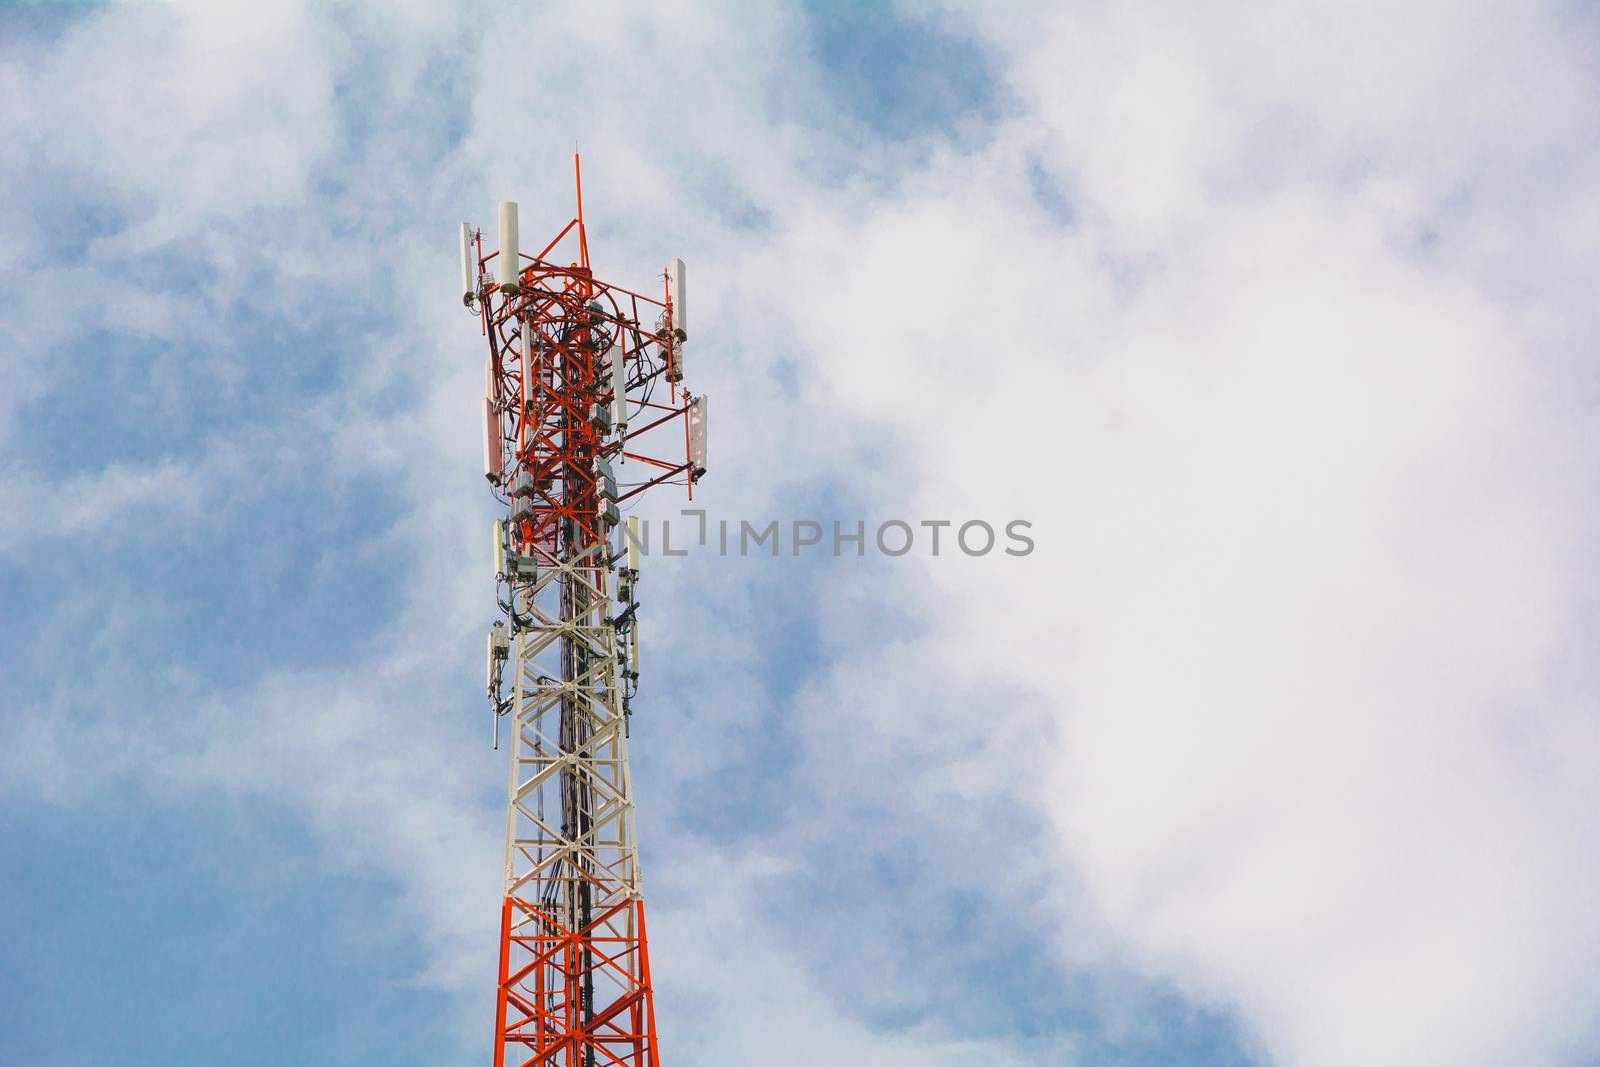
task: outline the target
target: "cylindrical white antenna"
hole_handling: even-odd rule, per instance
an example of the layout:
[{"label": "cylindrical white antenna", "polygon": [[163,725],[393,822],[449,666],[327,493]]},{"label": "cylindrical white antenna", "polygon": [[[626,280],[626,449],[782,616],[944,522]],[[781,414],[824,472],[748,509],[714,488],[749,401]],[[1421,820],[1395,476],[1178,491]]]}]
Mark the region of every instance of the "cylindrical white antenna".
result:
[{"label": "cylindrical white antenna", "polygon": [[639,568],[639,524],[637,515],[628,515],[627,520],[627,563],[628,569],[637,572]]},{"label": "cylindrical white antenna", "polygon": [[517,203],[508,201],[499,203],[499,252],[497,260],[499,287],[506,292],[514,292],[519,288],[520,270],[520,261],[518,245],[518,226]]},{"label": "cylindrical white antenna", "polygon": [[460,260],[463,300],[464,306],[471,307],[476,293],[476,267],[475,258],[472,253],[472,234],[470,224],[462,223],[460,229]]},{"label": "cylindrical white antenna", "polygon": [[520,350],[523,363],[523,374],[529,374],[532,367],[532,330],[530,320],[524,316],[520,323]]},{"label": "cylindrical white antenna", "polygon": [[493,355],[485,358],[485,384],[484,394],[486,399],[493,403],[498,403],[500,396],[499,383],[494,371]]}]

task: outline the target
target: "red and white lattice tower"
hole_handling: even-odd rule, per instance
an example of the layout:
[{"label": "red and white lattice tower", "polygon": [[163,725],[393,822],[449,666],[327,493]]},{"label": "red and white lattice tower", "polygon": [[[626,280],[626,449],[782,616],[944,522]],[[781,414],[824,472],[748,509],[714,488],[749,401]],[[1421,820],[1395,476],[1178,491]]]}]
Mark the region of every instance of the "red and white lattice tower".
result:
[{"label": "red and white lattice tower", "polygon": [[505,718],[510,767],[493,1064],[660,1067],[629,765],[629,720],[638,679],[638,536],[620,528],[620,506],[655,484],[692,485],[704,471],[706,401],[682,389],[686,275],[680,260],[666,268],[655,297],[596,279],[590,268],[579,182],[576,216],[534,256],[519,253],[516,204],[500,204],[498,249],[485,252],[482,230],[461,226],[463,303],[479,316],[488,344],[485,392],[485,472],[505,512],[493,527],[499,609],[489,636],[488,690],[498,739]]}]

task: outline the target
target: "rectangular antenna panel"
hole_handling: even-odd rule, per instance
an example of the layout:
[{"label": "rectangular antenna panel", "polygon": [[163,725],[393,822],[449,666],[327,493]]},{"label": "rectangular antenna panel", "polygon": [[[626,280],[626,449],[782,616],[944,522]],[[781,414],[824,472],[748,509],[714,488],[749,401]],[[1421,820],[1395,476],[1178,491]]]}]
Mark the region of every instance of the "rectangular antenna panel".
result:
[{"label": "rectangular antenna panel", "polygon": [[621,344],[615,344],[610,351],[611,388],[614,395],[613,411],[615,424],[619,434],[625,434],[627,425],[626,370],[625,350]]},{"label": "rectangular antenna panel", "polygon": [[496,406],[492,400],[485,398],[484,419],[484,458],[486,478],[492,483],[498,485],[503,475],[503,456],[500,437],[499,416]]},{"label": "rectangular antenna panel", "polygon": [[501,202],[499,206],[499,254],[497,259],[498,279],[502,291],[513,292],[519,287],[520,273],[520,261],[518,245],[518,227],[517,204],[513,202]]},{"label": "rectangular antenna panel", "polygon": [[673,305],[672,324],[675,337],[680,342],[687,339],[686,322],[686,268],[683,260],[674,258],[668,266],[668,291]]},{"label": "rectangular antenna panel", "polygon": [[462,223],[460,229],[460,261],[463,305],[470,307],[476,292],[476,262],[472,252],[472,233],[469,224]]},{"label": "rectangular antenna panel", "polygon": [[688,408],[689,458],[692,476],[697,477],[705,472],[707,459],[707,397],[702,395],[695,398]]}]

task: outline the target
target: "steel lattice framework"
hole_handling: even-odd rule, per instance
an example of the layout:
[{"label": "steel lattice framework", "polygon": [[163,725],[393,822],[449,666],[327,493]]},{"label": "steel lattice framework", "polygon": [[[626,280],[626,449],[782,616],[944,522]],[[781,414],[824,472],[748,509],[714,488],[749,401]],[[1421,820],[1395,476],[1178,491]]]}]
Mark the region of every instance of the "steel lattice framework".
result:
[{"label": "steel lattice framework", "polygon": [[[537,256],[518,254],[514,203],[501,205],[501,249],[485,253],[482,232],[463,228],[464,297],[488,340],[485,409],[486,472],[505,511],[495,528],[496,574],[504,619],[490,631],[489,688],[499,738],[501,718],[508,718],[510,760],[494,1064],[659,1067],[659,1058],[628,755],[630,706],[637,683],[637,558],[616,531],[622,504],[655,484],[692,484],[703,471],[703,400],[682,392],[682,264],[668,268],[659,300],[601,281],[590,270],[580,182],[577,214]],[[613,472],[624,464],[643,473],[620,486]]]}]

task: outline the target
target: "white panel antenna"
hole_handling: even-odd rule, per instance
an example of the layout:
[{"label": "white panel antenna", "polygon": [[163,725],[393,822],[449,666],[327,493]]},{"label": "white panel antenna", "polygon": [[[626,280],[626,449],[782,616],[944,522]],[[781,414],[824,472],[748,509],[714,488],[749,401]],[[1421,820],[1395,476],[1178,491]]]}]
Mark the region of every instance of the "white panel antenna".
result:
[{"label": "white panel antenna", "polygon": [[472,232],[469,224],[462,223],[460,229],[460,258],[463,304],[470,308],[476,296],[476,263],[472,251]]},{"label": "white panel antenna", "polygon": [[688,409],[688,424],[691,477],[697,479],[706,472],[707,450],[707,396],[701,395],[693,400]]},{"label": "white panel antenna", "polygon": [[485,476],[492,484],[499,485],[503,475],[503,455],[501,445],[498,408],[494,401],[486,397],[484,401],[484,454]]},{"label": "white panel antenna", "polygon": [[628,415],[626,389],[626,360],[624,346],[614,343],[610,351],[611,386],[614,396],[614,405],[613,420],[618,436],[626,436]]},{"label": "white panel antenna", "polygon": [[518,245],[518,226],[517,203],[508,201],[499,203],[499,252],[497,260],[498,282],[501,289],[506,292],[517,292],[520,282],[520,261]]},{"label": "white panel antenna", "polygon": [[683,260],[674,258],[668,266],[669,295],[673,305],[672,322],[675,338],[680,343],[687,340],[686,321],[686,268]]}]

